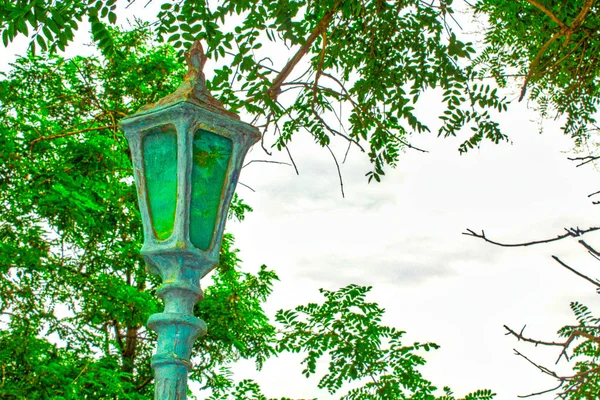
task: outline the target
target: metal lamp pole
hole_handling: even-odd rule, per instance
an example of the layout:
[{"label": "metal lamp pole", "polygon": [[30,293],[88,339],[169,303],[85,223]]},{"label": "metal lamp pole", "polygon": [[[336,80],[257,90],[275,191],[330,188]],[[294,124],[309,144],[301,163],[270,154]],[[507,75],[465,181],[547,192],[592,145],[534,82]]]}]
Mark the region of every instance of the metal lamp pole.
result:
[{"label": "metal lamp pole", "polygon": [[178,400],[187,398],[187,375],[191,368],[191,355],[194,341],[206,332],[206,323],[194,316],[194,306],[203,296],[199,281],[217,265],[227,212],[236,186],[244,158],[250,147],[260,139],[260,132],[251,125],[241,122],[236,114],[227,111],[206,89],[203,68],[206,58],[199,42],[195,42],[187,55],[188,71],[180,87],[173,93],[155,103],[142,107],[138,112],[123,119],[120,123],[129,143],[133,160],[134,174],[144,231],[144,242],[141,253],[150,270],[161,276],[163,283],[156,293],[164,302],[164,311],[149,317],[148,327],[158,333],[157,350],[151,361],[155,373],[155,400]]}]

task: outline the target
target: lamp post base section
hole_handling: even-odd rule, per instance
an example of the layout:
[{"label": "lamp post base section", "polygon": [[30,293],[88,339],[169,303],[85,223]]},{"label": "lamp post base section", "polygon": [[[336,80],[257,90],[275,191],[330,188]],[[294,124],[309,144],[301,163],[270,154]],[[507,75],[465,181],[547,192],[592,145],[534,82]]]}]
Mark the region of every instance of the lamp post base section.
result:
[{"label": "lamp post base section", "polygon": [[152,358],[151,364],[155,375],[155,400],[185,400],[187,396],[187,376],[192,366],[190,361],[191,351],[196,338],[206,333],[206,324],[201,320],[193,316],[170,313],[161,313],[150,316],[147,326],[158,333],[158,341],[157,352]]},{"label": "lamp post base section", "polygon": [[154,356],[152,360],[152,366],[155,372],[155,400],[182,400],[187,398],[187,375],[189,371],[189,363],[182,360],[172,359],[164,359]]},{"label": "lamp post base section", "polygon": [[194,305],[203,298],[203,294],[196,282],[199,282],[199,271],[182,265],[181,260],[176,262],[165,262],[159,264],[164,283],[157,292],[158,296],[164,300],[165,307],[164,312],[151,315],[146,326],[158,333],[157,349],[151,363],[155,377],[155,400],[185,400],[187,396],[187,377],[192,366],[190,360],[194,342],[199,337],[206,333],[206,323],[193,315]]}]

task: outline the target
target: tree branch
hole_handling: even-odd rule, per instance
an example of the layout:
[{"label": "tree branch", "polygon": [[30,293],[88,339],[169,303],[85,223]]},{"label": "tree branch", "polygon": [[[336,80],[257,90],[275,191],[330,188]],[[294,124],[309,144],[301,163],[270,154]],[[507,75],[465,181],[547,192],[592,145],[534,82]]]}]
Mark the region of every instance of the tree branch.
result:
[{"label": "tree branch", "polygon": [[596,192],[591,193],[586,196],[589,198],[598,194],[600,194],[600,191],[596,191]]},{"label": "tree branch", "polygon": [[[284,147],[293,166],[297,175],[299,175],[299,172],[296,164],[287,145],[287,143],[284,143]],[[280,138],[282,137],[281,132],[281,131],[277,122],[276,120],[275,125],[275,130],[278,134]]]},{"label": "tree branch", "polygon": [[571,32],[571,34],[574,29],[576,29],[580,26],[590,10],[594,2],[594,0],[587,0],[581,10],[577,17],[574,19],[570,26]]},{"label": "tree branch", "polygon": [[581,10],[577,16],[572,22],[570,26],[560,20],[549,10],[535,0],[525,0],[529,3],[545,14],[555,22],[560,28],[542,47],[531,64],[529,71],[522,86],[520,96],[518,102],[522,101],[525,95],[527,85],[531,78],[535,69],[539,63],[541,58],[551,44],[555,42],[561,36],[566,36],[566,41],[565,43],[569,41],[573,33],[580,27],[591,8],[593,4],[594,0],[586,0]]},{"label": "tree branch", "polygon": [[292,166],[292,164],[284,162],[277,161],[263,160],[251,160],[241,167],[244,168],[251,164],[255,162],[260,163],[266,163],[279,164],[283,165]]},{"label": "tree branch", "polygon": [[510,244],[498,242],[487,238],[484,231],[482,230],[481,234],[477,233],[470,229],[465,229],[468,231],[461,234],[471,236],[482,239],[487,242],[498,246],[505,247],[524,247],[539,244],[548,243],[560,240],[565,238],[572,237],[579,237],[586,233],[595,231],[600,230],[600,227],[591,227],[587,229],[582,229],[578,228],[565,228],[566,233],[558,236],[554,238],[534,241],[519,243],[514,243]]},{"label": "tree branch", "polygon": [[309,36],[306,41],[296,53],[288,62],[277,76],[276,76],[267,92],[268,96],[275,101],[280,93],[281,85],[288,77],[298,63],[308,51],[316,39],[324,33],[336,12],[340,1],[338,0],[332,9],[324,14],[323,16]]},{"label": "tree branch", "polygon": [[335,155],[331,149],[327,144],[326,147],[328,149],[332,156],[336,165],[337,170],[340,184],[341,193],[343,198],[345,198],[344,190],[343,185],[343,181],[341,173],[339,164]]},{"label": "tree branch", "polygon": [[582,246],[583,246],[593,255],[597,257],[600,257],[600,252],[599,252],[582,239],[578,241]]},{"label": "tree branch", "polygon": [[152,376],[150,376],[146,378],[137,386],[136,387],[136,391],[138,391],[138,392],[146,386],[153,381],[154,377]]},{"label": "tree branch", "polygon": [[[514,348],[515,354],[524,358],[529,362],[536,367],[542,372],[555,378],[559,379],[558,375],[554,372],[543,366],[534,362],[530,359],[515,349]],[[530,395],[528,396],[522,396],[525,397],[529,397]]]},{"label": "tree branch", "polygon": [[[520,398],[524,398],[536,396],[547,393],[555,391],[560,388],[566,383],[575,380],[579,380],[581,385],[585,376],[599,371],[600,367],[593,368],[589,370],[576,374],[572,376],[559,376],[553,371],[541,365],[536,363],[515,349],[514,350],[516,355],[522,357],[537,368],[542,372],[550,376],[551,376],[559,381],[559,385],[553,388],[523,396],[517,396]],[[561,395],[574,390],[572,388],[558,395],[558,397],[562,397]]]},{"label": "tree branch", "polygon": [[576,166],[577,168],[586,164],[594,161],[600,159],[600,156],[593,156],[587,155],[589,156],[579,157],[568,157],[567,159],[571,161],[581,161],[581,163]]},{"label": "tree branch", "polygon": [[261,146],[262,148],[265,152],[267,154],[270,156],[272,155],[272,152],[269,152],[266,148],[264,144],[265,135],[267,131],[273,115],[272,111],[268,116],[267,119],[266,123],[261,136]]},{"label": "tree branch", "polygon": [[568,27],[560,20],[549,10],[541,4],[535,0],[526,0],[528,3],[532,5],[545,14],[562,29],[564,29]]},{"label": "tree branch", "polygon": [[530,338],[523,336],[523,333],[526,326],[523,326],[523,327],[520,333],[518,333],[513,330],[506,325],[502,326],[508,331],[505,335],[511,335],[515,336],[518,340],[523,340],[521,341],[533,343],[537,345],[555,346],[559,346],[562,347],[566,344],[563,342],[547,342]]},{"label": "tree branch", "polygon": [[253,192],[256,192],[253,188],[243,183],[238,181],[238,185],[239,184],[249,189]]},{"label": "tree branch", "polygon": [[600,282],[589,277],[583,274],[572,268],[559,259],[557,256],[552,255],[551,257],[561,265],[575,274],[580,277],[586,280],[594,285],[598,288],[600,288]]},{"label": "tree branch", "polygon": [[[366,128],[366,125],[362,119],[360,113],[367,115],[370,113],[361,106],[361,105],[354,101],[342,83],[335,77],[322,71],[322,76],[325,76],[331,79],[339,85],[343,92],[345,97],[352,105],[355,110],[357,110],[357,116],[361,124]],[[371,118],[375,123],[381,129],[387,133],[399,142],[411,149],[427,153],[428,151],[417,147],[407,142],[394,134],[381,123],[378,118],[371,116]]]},{"label": "tree branch", "polygon": [[66,137],[78,134],[83,133],[108,129],[116,129],[118,125],[108,125],[106,126],[98,127],[82,129],[81,130],[73,131],[65,133],[39,137],[35,139],[30,142],[29,146],[32,147],[36,144],[41,141],[45,141],[50,140]]},{"label": "tree branch", "polygon": [[113,320],[112,323],[114,330],[115,338],[121,353],[124,351],[124,343],[123,343],[118,322],[115,320]]},{"label": "tree branch", "polygon": [[529,82],[537,65],[538,65],[541,58],[546,51],[550,45],[563,35],[563,28],[561,30],[555,33],[542,47],[531,64],[529,71],[523,83],[518,101],[522,101],[525,95],[528,82]]},{"label": "tree branch", "polygon": [[78,374],[71,383],[72,386],[79,378],[88,368],[90,364],[90,362],[88,362],[84,367]]},{"label": "tree branch", "polygon": [[[532,343],[536,345],[553,346],[558,346],[563,348],[556,362],[557,364],[563,355],[568,362],[569,357],[566,351],[569,346],[578,335],[582,331],[578,330],[574,330],[567,340],[563,342],[548,342],[525,337],[523,334],[525,327],[524,325],[520,333],[517,333],[508,327],[509,326],[504,325],[504,328],[508,331],[506,335],[512,334],[514,336],[519,340],[526,342]],[[597,342],[597,339],[592,340]]]}]

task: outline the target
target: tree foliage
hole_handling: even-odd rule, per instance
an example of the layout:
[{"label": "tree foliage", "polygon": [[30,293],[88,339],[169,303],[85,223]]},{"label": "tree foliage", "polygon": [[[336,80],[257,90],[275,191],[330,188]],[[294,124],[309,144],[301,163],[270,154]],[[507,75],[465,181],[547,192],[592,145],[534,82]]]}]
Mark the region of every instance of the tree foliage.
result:
[{"label": "tree foliage", "polygon": [[[16,62],[0,84],[0,200],[3,210],[0,220],[0,288],[2,381],[0,391],[2,398],[147,398],[152,389],[149,365],[153,336],[143,328],[147,317],[161,308],[153,295],[158,278],[147,274],[136,253],[140,246],[139,220],[127,146],[116,126],[120,118],[172,91],[182,75],[180,56],[193,40],[203,40],[216,67],[208,86],[229,109],[248,114],[270,139],[261,145],[284,150],[298,131],[308,131],[318,145],[328,148],[335,137],[366,153],[373,165],[367,179],[379,181],[387,164],[394,167],[403,149],[412,148],[410,134],[431,131],[430,115],[423,119],[417,111],[426,92],[436,88],[443,95],[438,136],[468,135],[459,148],[462,153],[488,139],[495,143],[506,139],[494,117],[509,108],[502,89],[521,78],[521,99],[528,93],[545,116],[566,116],[564,131],[580,141],[596,129],[598,56],[598,3],[591,0],[524,0],[520,1],[478,0],[472,10],[488,19],[483,52],[459,37],[452,0],[423,0],[222,1],[217,4],[193,0],[163,1],[152,27],[160,35],[154,39],[143,25],[126,34],[114,29],[120,19],[116,0],[19,0],[0,2],[0,34],[5,47],[21,34],[31,38],[29,54]],[[227,237],[214,281],[196,312],[211,325],[210,334],[197,342],[198,366],[191,375],[220,396],[263,396],[254,381],[232,385],[226,365],[240,357],[256,359],[258,368],[268,356],[284,350],[307,352],[305,374],[316,374],[316,361],[326,354],[333,359],[319,385],[335,393],[349,380],[372,380],[344,396],[414,396],[431,399],[434,387],[415,369],[424,361],[415,351],[430,345],[401,345],[401,331],[379,325],[382,309],[363,301],[367,288],[349,287],[337,292],[326,292],[324,305],[309,305],[277,314],[285,329],[278,346],[274,329],[261,308],[277,275],[263,267],[257,274],[241,273],[231,237]],[[65,59],[55,54],[70,43],[83,26],[88,26],[102,56]],[[593,361],[576,364],[580,372],[595,370],[596,348],[593,343],[577,348]],[[248,207],[238,197],[231,211],[240,220]],[[492,392],[479,391],[466,398],[488,399]],[[272,59],[268,46],[282,51],[280,59]],[[171,44],[150,47],[150,38]],[[334,322],[342,314],[350,325]]]},{"label": "tree foliage", "polygon": [[600,393],[600,335],[598,335],[598,326],[600,326],[600,318],[594,317],[586,306],[577,302],[572,302],[570,306],[576,318],[578,324],[574,326],[565,326],[558,331],[559,336],[565,338],[567,343],[567,347],[576,339],[584,339],[572,349],[571,359],[576,361],[573,369],[575,376],[571,379],[565,379],[561,386],[561,392],[566,394],[564,398],[569,399],[590,398]]},{"label": "tree foliage", "polygon": [[[297,307],[293,310],[281,311],[277,313],[276,320],[283,325],[283,333],[278,345],[280,350],[305,354],[302,363],[305,367],[303,374],[309,376],[317,373],[317,362],[322,359],[329,359],[328,370],[320,379],[318,387],[326,389],[331,393],[337,393],[347,382],[358,381],[363,384],[350,390],[339,398],[343,400],[424,399],[435,399],[434,392],[438,389],[418,371],[418,367],[425,364],[425,359],[417,353],[439,348],[435,343],[415,343],[408,345],[402,343],[403,332],[395,328],[382,325],[383,309],[376,304],[366,302],[365,297],[372,288],[350,285],[337,291],[319,290],[326,300],[321,304],[311,303]],[[487,389],[468,395],[467,398],[486,400],[494,397],[493,393]],[[446,387],[442,400],[454,400],[451,391]]]},{"label": "tree foliage", "polygon": [[[68,399],[93,398],[144,399],[152,396],[152,374],[150,363],[156,337],[144,327],[149,315],[162,309],[154,294],[159,284],[157,277],[148,274],[137,252],[141,245],[140,228],[128,147],[117,125],[120,119],[145,103],[151,102],[173,90],[183,72],[171,45],[152,46],[147,25],[141,25],[131,32],[109,31],[121,54],[115,57],[78,57],[68,60],[56,55],[33,55],[18,59],[0,83],[1,160],[0,165],[0,201],[6,211],[1,215],[0,282],[0,364],[2,371],[0,397],[10,399]],[[208,335],[196,340],[191,378],[212,392],[213,398],[261,398],[260,387],[248,379],[235,384],[228,367],[239,358],[252,359],[260,369],[267,358],[285,351],[306,352],[307,375],[314,373],[317,359],[327,353],[336,359],[319,385],[334,392],[350,381],[360,381],[368,374],[379,381],[348,393],[345,398],[362,398],[363,392],[381,400],[411,392],[434,400],[434,387],[416,369],[425,362],[416,350],[434,348],[434,344],[403,346],[400,341],[402,332],[380,325],[383,309],[364,300],[369,288],[351,286],[336,292],[323,291],[327,301],[321,306],[311,304],[278,314],[279,333],[261,308],[278,276],[263,265],[256,274],[242,272],[232,236],[224,235],[219,265],[194,313],[209,324]],[[251,208],[236,196],[229,217],[241,220]],[[324,332],[324,321],[350,321],[349,327],[335,323],[331,332]],[[472,398],[489,399],[493,393],[481,390]],[[302,314],[306,324],[288,316]]]},{"label": "tree foliage", "polygon": [[[311,303],[299,306],[292,310],[279,310],[275,318],[280,327],[277,346],[279,352],[301,353],[304,357],[302,374],[308,377],[320,373],[324,368],[318,361],[329,361],[326,371],[320,378],[318,387],[326,390],[331,394],[338,394],[340,400],[386,400],[391,399],[456,400],[449,387],[443,387],[444,394],[440,397],[436,394],[437,388],[420,373],[419,367],[426,363],[421,354],[439,347],[433,343],[415,343],[408,345],[402,343],[403,331],[382,324],[384,310],[376,304],[364,301],[371,288],[355,285],[350,285],[336,291],[320,290],[324,298],[323,303]],[[209,400],[252,399],[268,400],[253,380],[243,380],[225,392],[215,391]],[[495,395],[491,390],[479,390],[466,396],[464,400],[491,400]],[[346,389],[348,383],[353,383],[354,388]]]},{"label": "tree foliage", "polygon": [[[458,147],[462,153],[488,139],[496,143],[507,138],[495,119],[496,113],[506,111],[509,103],[498,90],[518,81],[522,87],[520,99],[524,98],[526,89],[544,117],[566,116],[564,131],[580,142],[597,129],[595,115],[598,105],[598,5],[592,0],[572,0],[565,2],[545,0],[479,0],[468,8],[486,21],[483,34],[484,48],[476,55],[472,43],[461,41],[453,0],[409,1],[356,0],[296,1],[254,0],[214,2],[183,0],[178,2],[163,1],[153,23],[160,39],[173,44],[180,54],[195,40],[203,40],[208,46],[208,53],[218,64],[210,87],[230,109],[247,112],[264,131],[274,134],[273,146],[282,150],[299,130],[307,130],[320,146],[328,146],[334,137],[346,139],[349,144],[367,153],[374,167],[366,175],[379,181],[386,165],[396,165],[401,149],[414,148],[409,141],[410,134],[430,131],[430,122],[422,120],[415,110],[424,105],[419,100],[426,91],[437,87],[443,94],[438,135],[455,136],[466,131],[470,136]],[[89,24],[93,38],[109,58],[123,55],[107,27],[119,23],[116,0],[75,0],[67,2],[48,0],[19,0],[0,4],[0,33],[5,46],[19,35],[29,35],[31,50],[52,52],[69,44],[82,23]],[[266,48],[273,47],[284,56],[274,60]],[[340,121],[339,127],[329,121]]]},{"label": "tree foliage", "polygon": [[[126,141],[117,127],[118,120],[140,106],[172,91],[183,71],[171,47],[147,47],[148,29],[140,26],[137,31],[126,33],[111,32],[123,55],[117,60],[92,57],[66,60],[58,56],[29,56],[18,60],[0,85],[0,120],[2,156],[0,166],[0,202],[4,209],[0,222],[1,239],[0,258],[0,310],[2,314],[2,398],[147,398],[152,389],[150,362],[155,336],[144,328],[148,316],[162,309],[155,295],[158,278],[147,273],[138,253],[141,243],[140,220]],[[261,308],[277,275],[263,267],[257,274],[241,273],[231,237],[225,238],[217,274],[213,275],[214,285],[206,290],[206,298],[197,308],[197,314],[211,325],[210,333],[197,342],[194,378],[205,383],[210,382],[215,371],[240,357],[255,358],[259,364],[273,352],[271,342],[275,332]],[[240,219],[249,207],[237,200],[232,210]],[[66,343],[66,347],[56,347],[57,342]]]},{"label": "tree foliage", "polygon": [[[208,55],[217,63],[214,76],[208,86],[230,110],[248,112],[256,125],[274,136],[272,146],[283,150],[297,131],[308,131],[320,146],[327,147],[335,136],[367,154],[374,167],[366,176],[379,181],[386,165],[395,165],[402,149],[413,148],[408,139],[409,134],[428,132],[431,128],[415,110],[424,104],[418,100],[430,89],[439,88],[443,94],[440,135],[456,135],[466,128],[471,135],[460,147],[461,152],[478,145],[484,137],[496,143],[507,138],[493,119],[494,113],[507,110],[507,102],[487,84],[470,85],[474,72],[468,62],[475,51],[470,43],[461,41],[452,30],[452,0],[428,2],[414,0],[390,2],[378,0],[274,1],[224,1],[214,4],[204,1],[184,0],[180,2],[164,1],[154,22],[161,39],[169,42],[182,53],[195,40],[203,40],[208,46]],[[72,39],[79,22],[88,20],[92,34],[105,56],[121,57],[120,46],[116,45],[107,26],[117,23],[116,2],[112,0],[57,2],[49,0],[21,0],[17,4],[5,3],[0,10],[0,32],[6,45],[19,34],[29,34],[32,38],[30,48],[45,51],[64,48]],[[274,47],[288,53],[274,60],[269,49]],[[329,121],[340,121],[339,127]]]},{"label": "tree foliage", "polygon": [[521,82],[520,101],[528,92],[530,99],[537,103],[543,116],[552,118],[564,116],[566,120],[562,129],[580,142],[598,129],[596,118],[600,93],[598,85],[600,77],[600,39],[597,34],[600,23],[600,6],[593,0],[552,1],[548,0],[526,0],[510,2],[491,0],[479,0],[475,5],[475,11],[488,20],[489,28],[485,34],[486,46],[474,63],[478,68],[478,77],[493,77],[499,86],[506,86],[514,76]]}]

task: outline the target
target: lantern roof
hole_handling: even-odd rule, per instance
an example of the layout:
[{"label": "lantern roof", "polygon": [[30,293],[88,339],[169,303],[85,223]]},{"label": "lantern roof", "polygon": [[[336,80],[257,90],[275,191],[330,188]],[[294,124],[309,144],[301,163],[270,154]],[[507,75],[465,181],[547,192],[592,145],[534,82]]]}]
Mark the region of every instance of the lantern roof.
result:
[{"label": "lantern roof", "polygon": [[206,87],[206,78],[203,69],[207,59],[200,41],[195,41],[185,56],[188,66],[188,70],[179,87],[172,93],[162,98],[154,103],[148,104],[140,108],[132,117],[144,114],[148,114],[182,102],[187,102],[215,113],[223,115],[236,120],[240,119],[238,115],[225,109],[222,103],[213,97]]}]

